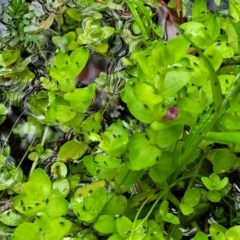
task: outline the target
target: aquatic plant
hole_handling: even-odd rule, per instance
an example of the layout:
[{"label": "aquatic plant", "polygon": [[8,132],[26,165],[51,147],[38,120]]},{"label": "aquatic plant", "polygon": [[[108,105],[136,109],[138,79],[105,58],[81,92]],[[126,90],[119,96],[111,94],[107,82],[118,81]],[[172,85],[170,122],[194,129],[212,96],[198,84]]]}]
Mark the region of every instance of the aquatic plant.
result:
[{"label": "aquatic plant", "polygon": [[[0,235],[13,240],[22,239],[107,239],[112,240],[130,239],[181,239],[186,235],[185,230],[191,228],[191,236],[193,240],[218,239],[236,239],[239,234],[238,191],[232,176],[238,176],[240,139],[239,128],[239,26],[240,14],[234,0],[230,0],[229,17],[219,12],[209,12],[204,0],[195,0],[191,10],[192,18],[176,27],[181,34],[168,41],[161,39],[164,31],[157,25],[156,12],[161,6],[158,1],[136,1],[100,1],[87,8],[90,1],[71,3],[64,8],[59,8],[55,15],[61,34],[55,33],[52,40],[57,49],[51,57],[45,55],[44,72],[31,72],[32,56],[25,58],[22,51],[12,49],[1,51],[0,57],[2,94],[4,101],[0,107],[1,127],[5,124],[12,106],[21,106],[24,110],[7,137],[1,141],[0,168],[0,188],[5,201],[0,214]],[[8,138],[14,134],[30,139],[24,154],[11,163],[12,148]],[[104,72],[98,74],[94,82],[87,69],[90,63],[94,67],[90,56],[95,52],[103,54]],[[38,87],[19,97],[19,92],[4,85],[8,81],[15,85],[24,83],[24,89],[29,89],[33,83]],[[184,16],[186,9],[183,1],[181,6],[176,6]],[[129,49],[120,55],[122,47],[121,42]],[[165,23],[172,27],[173,22]],[[26,73],[30,76],[25,82]],[[168,7],[175,6],[172,1]],[[18,120],[25,115],[24,121]]]}]

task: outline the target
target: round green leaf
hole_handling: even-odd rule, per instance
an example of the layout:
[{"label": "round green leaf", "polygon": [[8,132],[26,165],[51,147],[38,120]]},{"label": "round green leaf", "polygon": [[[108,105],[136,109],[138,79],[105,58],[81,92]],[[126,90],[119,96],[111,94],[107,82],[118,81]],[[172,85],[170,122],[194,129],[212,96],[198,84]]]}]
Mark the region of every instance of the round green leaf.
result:
[{"label": "round green leaf", "polygon": [[119,216],[116,220],[116,224],[117,230],[120,235],[125,238],[129,237],[130,234],[132,229],[132,223],[130,219],[124,216]]},{"label": "round green leaf", "polygon": [[237,156],[233,153],[231,153],[229,149],[225,149],[224,148],[217,150],[217,151],[214,158],[213,171],[218,174],[219,174],[230,171],[233,167],[237,161]]},{"label": "round green leaf", "polygon": [[200,23],[192,21],[180,25],[182,26],[180,27],[186,31],[184,32],[190,39],[195,44],[200,48],[204,49],[208,47],[212,42],[212,39],[208,29],[201,23]]},{"label": "round green leaf", "polygon": [[192,189],[188,189],[184,194],[182,201],[184,203],[191,207],[194,207],[199,203],[200,199],[201,195],[200,197],[200,192],[198,188],[190,188]]},{"label": "round green leaf", "polygon": [[54,219],[55,218],[61,217],[61,216],[66,214],[68,210],[68,201],[66,200],[62,197],[51,197],[46,201],[46,205],[45,210],[47,214],[48,214],[50,218]]},{"label": "round green leaf", "polygon": [[228,240],[234,240],[239,239],[240,233],[240,226],[234,226],[232,227],[226,231],[225,236]]},{"label": "round green leaf", "polygon": [[180,224],[180,221],[178,217],[171,213],[167,213],[167,214],[163,216],[163,220],[166,222],[169,222],[173,224]]},{"label": "round green leaf", "polygon": [[130,169],[136,171],[134,170],[139,170],[150,167],[156,164],[157,162],[160,158],[161,154],[161,150],[155,146],[151,144],[144,134],[140,133],[136,133],[130,140],[127,147],[127,159],[127,164],[129,168]]},{"label": "round green leaf", "polygon": [[190,206],[183,203],[180,203],[180,206],[179,206],[182,213],[187,216],[188,215],[192,214],[194,212],[194,208]]},{"label": "round green leaf", "polygon": [[127,206],[127,199],[124,195],[114,194],[108,194],[108,198],[111,199],[108,203],[104,209],[104,214],[111,215],[109,216],[115,217],[117,215],[122,215],[124,213]]},{"label": "round green leaf", "polygon": [[41,229],[41,235],[45,235],[45,239],[62,239],[65,234],[69,231],[72,225],[72,224],[70,221],[63,218],[60,218],[52,219],[45,213],[47,212],[41,212],[37,214],[37,217],[35,221],[34,220],[34,225],[38,227],[38,229]]},{"label": "round green leaf", "polygon": [[112,233],[116,231],[116,223],[113,217],[112,217],[108,215],[101,215],[97,220],[94,225],[93,228],[100,233],[104,234],[108,234]]},{"label": "round green leaf", "polygon": [[220,240],[224,240],[226,239],[225,236],[224,236],[227,230],[226,228],[220,225],[215,222],[213,222],[210,227],[210,234],[212,238],[213,239]]},{"label": "round green leaf", "polygon": [[45,201],[48,197],[50,195],[51,189],[51,182],[48,176],[43,169],[42,169],[39,168],[34,170],[29,179],[24,185],[24,189],[28,197],[36,201]]},{"label": "round green leaf", "polygon": [[55,180],[52,184],[52,188],[58,190],[58,191],[64,199],[69,193],[70,189],[70,185],[68,179],[59,179]]},{"label": "round green leaf", "polygon": [[88,145],[82,142],[80,142],[76,140],[71,140],[62,145],[59,151],[57,161],[66,162],[68,162],[79,158],[84,154],[88,147]]},{"label": "round green leaf", "polygon": [[222,197],[221,193],[220,193],[217,191],[208,191],[207,196],[208,199],[212,202],[219,202],[220,201]]},{"label": "round green leaf", "polygon": [[169,202],[165,200],[160,204],[159,212],[161,216],[164,216],[168,213],[169,209]]},{"label": "round green leaf", "polygon": [[67,173],[67,168],[65,164],[61,162],[55,162],[51,167],[51,172],[52,174],[55,179],[62,178],[66,177]]},{"label": "round green leaf", "polygon": [[111,156],[115,157],[120,155],[125,151],[127,143],[128,143],[128,135],[123,125],[122,121],[118,120],[118,121],[114,123],[103,133],[101,135],[102,141],[100,138],[100,142],[99,147],[102,149]]},{"label": "round green leaf", "polygon": [[90,196],[72,198],[71,201],[71,205],[73,210],[77,216],[79,220],[90,223],[93,222],[102,210],[106,202],[106,193],[105,188],[99,187],[101,188],[96,189]]},{"label": "round green leaf", "polygon": [[20,225],[15,229],[14,236],[15,236],[19,239],[30,240],[40,240],[42,239],[40,234],[39,233],[39,227],[34,224],[29,222],[26,222]]},{"label": "round green leaf", "polygon": [[195,236],[193,240],[208,240],[208,238],[206,234],[202,232],[198,232]]}]

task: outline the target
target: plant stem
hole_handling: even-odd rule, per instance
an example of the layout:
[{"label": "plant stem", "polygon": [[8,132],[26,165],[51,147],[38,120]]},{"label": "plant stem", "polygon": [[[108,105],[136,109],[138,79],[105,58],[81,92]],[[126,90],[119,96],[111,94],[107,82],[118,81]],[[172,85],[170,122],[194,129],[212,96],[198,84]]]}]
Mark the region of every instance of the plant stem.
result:
[{"label": "plant stem", "polygon": [[174,196],[176,195],[173,195],[170,191],[168,195],[168,200],[176,207],[179,209],[180,201]]},{"label": "plant stem", "polygon": [[[36,167],[38,163],[39,156],[37,155],[32,165],[29,175],[31,175],[34,170]],[[48,131],[49,129],[47,125],[44,130],[44,133],[42,139],[41,144],[43,147],[48,133]]]},{"label": "plant stem", "polygon": [[17,167],[21,167],[20,166],[28,153],[34,142],[37,136],[36,133],[32,141],[28,147],[27,151],[25,152],[22,158],[17,166]]}]

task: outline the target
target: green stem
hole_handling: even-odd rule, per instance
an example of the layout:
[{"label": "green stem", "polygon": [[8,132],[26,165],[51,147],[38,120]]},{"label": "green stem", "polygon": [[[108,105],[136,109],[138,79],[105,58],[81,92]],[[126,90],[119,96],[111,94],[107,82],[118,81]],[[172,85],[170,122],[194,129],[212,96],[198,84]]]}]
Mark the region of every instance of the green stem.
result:
[{"label": "green stem", "polygon": [[[193,174],[198,175],[199,172],[202,166],[203,161],[208,153],[210,149],[209,147],[204,154],[202,156],[199,162],[198,163],[196,168]],[[190,189],[192,186],[195,180],[195,177],[191,179],[186,190],[186,191]]]},{"label": "green stem", "polygon": [[[30,175],[32,174],[32,173],[35,169],[38,163],[39,157],[38,155],[37,155],[33,163],[31,168],[29,176]],[[44,132],[41,143],[42,146],[44,146],[44,142],[45,143],[49,128],[47,127],[49,126],[46,126]]]},{"label": "green stem", "polygon": [[[158,203],[162,198],[163,196],[169,192],[170,192],[171,188],[175,186],[177,183],[182,181],[186,179],[192,178],[193,177],[197,177],[197,176],[193,175],[188,175],[190,176],[182,177],[173,182],[169,187],[169,188],[164,190],[155,201],[152,206],[148,213],[145,217],[134,230],[136,230],[141,226],[142,226],[145,221],[147,221],[147,220],[155,208]],[[142,206],[138,211],[138,217],[142,209]],[[143,203],[146,204],[146,201]],[[198,178],[199,177],[200,177],[199,175]]]},{"label": "green stem", "polygon": [[27,151],[25,152],[22,158],[17,166],[17,167],[21,167],[20,166],[27,155],[35,140],[37,136],[38,135],[35,135],[32,141],[28,147]]},{"label": "green stem", "polygon": [[176,195],[174,195],[170,192],[168,195],[168,199],[175,207],[179,209],[180,201],[174,196]]}]

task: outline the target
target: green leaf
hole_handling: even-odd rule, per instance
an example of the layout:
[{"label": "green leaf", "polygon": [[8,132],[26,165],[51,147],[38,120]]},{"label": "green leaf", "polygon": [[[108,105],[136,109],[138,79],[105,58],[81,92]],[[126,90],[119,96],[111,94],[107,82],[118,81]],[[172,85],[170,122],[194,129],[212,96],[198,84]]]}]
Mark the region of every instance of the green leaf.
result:
[{"label": "green leaf", "polygon": [[134,171],[129,170],[129,169],[126,164],[123,164],[119,166],[117,170],[117,174],[115,176],[115,180],[116,184],[118,184],[121,188],[126,189],[128,189],[124,191],[127,191],[132,185],[133,184],[139,180],[143,175],[144,174],[144,170]]},{"label": "green leaf", "polygon": [[77,49],[72,52],[71,52],[70,56],[69,56],[72,63],[76,63],[78,67],[78,73],[80,73],[85,66],[89,58],[89,49],[87,48],[77,48]]},{"label": "green leaf", "polygon": [[194,212],[194,208],[186,204],[182,203],[181,202],[179,206],[181,211],[185,216],[192,214]]},{"label": "green leaf", "polygon": [[58,218],[64,215],[68,212],[68,201],[66,200],[61,196],[54,196],[54,194],[51,194],[49,198],[47,202],[46,201],[46,206],[44,210],[45,210],[49,217],[53,219]]},{"label": "green leaf", "polygon": [[43,201],[47,199],[50,194],[51,190],[51,182],[48,176],[43,169],[42,169],[39,168],[34,170],[29,179],[24,185],[24,189],[26,193],[26,195],[35,201]]},{"label": "green leaf", "polygon": [[134,78],[134,80],[130,80],[126,83],[125,88],[121,95],[122,100],[126,103],[131,114],[136,118],[141,121],[145,123],[150,123],[154,121],[155,117],[155,112],[154,112],[152,107],[142,103],[135,97],[133,86],[136,81]]},{"label": "green leaf", "polygon": [[173,53],[175,54],[170,54],[172,58],[173,58],[171,63],[177,62],[178,61],[183,57],[185,56],[189,48],[190,44],[184,37],[184,36],[181,35],[174,38],[167,42],[167,46],[169,53]]},{"label": "green leaf", "polygon": [[211,64],[215,71],[217,71],[221,65],[222,63],[222,54],[221,49],[220,49],[214,44],[213,44],[207,48],[204,52],[204,54],[207,58]]},{"label": "green leaf", "polygon": [[178,225],[179,223],[180,225],[180,221],[178,217],[171,213],[167,213],[167,214],[163,216],[163,220],[166,222],[170,222],[170,223]]},{"label": "green leaf", "polygon": [[84,197],[79,197],[73,198],[71,199],[71,203],[73,210],[77,216],[79,220],[89,223],[93,222],[97,217],[102,210],[106,202],[106,193],[105,188],[100,187],[95,190],[90,196]]},{"label": "green leaf", "polygon": [[75,117],[76,116],[76,112],[74,112],[70,106],[62,105],[53,105],[48,109],[46,113],[46,117],[48,121],[54,123],[54,122],[65,123],[69,121]]},{"label": "green leaf", "polygon": [[[128,141],[128,135],[123,125],[122,121],[118,120],[118,121],[112,124],[105,132],[101,134],[101,139],[99,139],[100,142],[99,147],[103,150],[108,154],[113,157],[119,156],[120,155],[125,151]],[[91,134],[90,137],[91,139]]]},{"label": "green leaf", "polygon": [[[34,224],[29,222],[25,222],[17,227],[14,232],[14,236],[18,237],[17,238],[17,239],[34,240],[41,240],[42,238],[40,234],[39,233],[39,227]],[[32,231],[29,231],[30,230]],[[26,234],[27,233],[29,234]]]},{"label": "green leaf", "polygon": [[15,187],[13,186],[20,182],[21,182],[23,177],[23,173],[21,168],[17,168],[7,167],[8,168],[3,167],[1,170],[0,175],[0,190],[4,190],[8,188]]},{"label": "green leaf", "polygon": [[88,147],[86,143],[80,142],[76,140],[71,140],[62,145],[59,151],[57,161],[66,162],[72,161],[76,159],[79,159],[86,151]]},{"label": "green leaf", "polygon": [[63,198],[67,197],[68,193],[69,195],[70,189],[70,185],[68,179],[64,179],[66,178],[62,179],[59,179],[55,180],[52,184],[52,188],[57,190]]},{"label": "green leaf", "polygon": [[8,109],[1,103],[0,104],[0,115],[4,115],[8,113]]},{"label": "green leaf", "polygon": [[120,236],[122,235],[118,234],[115,234],[111,236],[107,239],[110,240],[124,240],[126,239]]},{"label": "green leaf", "polygon": [[39,211],[45,208],[45,202],[40,202],[32,200],[32,199],[25,194],[20,194],[22,195],[18,195],[13,198],[13,207],[19,212],[25,215],[29,215],[30,216],[34,215]]},{"label": "green leaf", "polygon": [[1,58],[2,58],[0,61],[2,60],[4,65],[2,65],[0,62],[0,65],[4,66],[9,66],[16,62],[18,59],[20,55],[20,51],[18,50],[16,50],[12,52],[8,50],[4,50],[1,54]]},{"label": "green leaf", "polygon": [[160,158],[161,154],[161,150],[155,146],[151,144],[151,143],[143,133],[137,133],[133,135],[133,136],[130,140],[127,147],[127,164],[129,168],[130,169],[136,171],[134,170],[139,170],[150,167],[156,164],[157,162]]},{"label": "green leaf", "polygon": [[169,202],[164,200],[165,201],[162,201],[159,208],[159,212],[161,216],[162,216],[166,215],[169,211]]},{"label": "green leaf", "polygon": [[237,156],[233,153],[231,153],[229,149],[225,149],[223,148],[216,151],[213,164],[213,171],[218,174],[219,174],[230,171],[234,166],[237,162]]},{"label": "green leaf", "polygon": [[6,211],[4,211],[4,212],[0,214],[0,221],[6,225],[11,226],[17,226],[24,222],[24,219],[19,215],[14,212],[12,212],[14,211],[10,209]]},{"label": "green leaf", "polygon": [[201,179],[205,187],[209,190],[214,190],[212,183],[209,179],[208,177],[202,177]]},{"label": "green leaf", "polygon": [[210,227],[210,234],[213,240],[224,240],[226,239],[225,236],[224,236],[227,230],[226,228],[214,222],[213,222]]},{"label": "green leaf", "polygon": [[116,224],[117,230],[120,235],[125,238],[129,237],[132,229],[132,223],[130,219],[124,216],[118,216],[116,220]]},{"label": "green leaf", "polygon": [[208,240],[208,238],[206,234],[202,232],[198,232],[193,239],[194,240]]},{"label": "green leaf", "polygon": [[146,83],[142,82],[136,82],[133,87],[134,90],[133,90],[136,97],[139,101],[145,104],[152,105],[158,104],[159,103],[163,100],[162,96],[158,93],[156,89],[155,89],[150,85]]},{"label": "green leaf", "polygon": [[156,146],[160,148],[167,148],[175,144],[177,144],[176,143],[178,139],[181,135],[183,130],[183,128],[182,124],[177,124],[173,126],[170,126],[167,128],[160,131],[158,131],[156,141]]},{"label": "green leaf", "polygon": [[45,212],[41,212],[37,214],[37,217],[35,221],[34,220],[34,225],[38,227],[38,229],[41,229],[41,235],[39,233],[40,237],[42,235],[46,238],[44,239],[62,239],[65,234],[69,231],[72,225],[72,224],[70,221],[63,218],[59,218],[53,219],[49,218],[49,217]]},{"label": "green leaf", "polygon": [[125,211],[127,206],[127,199],[124,195],[114,194],[108,194],[108,197],[110,200],[106,206],[105,206],[104,210],[104,214],[111,215],[109,216],[115,217],[116,215],[120,215],[124,214]]},{"label": "green leaf", "polygon": [[184,194],[182,201],[184,203],[191,207],[194,207],[199,203],[200,199],[200,192],[198,188],[190,188],[192,189],[188,189]]},{"label": "green leaf", "polygon": [[221,190],[225,188],[227,186],[228,182],[229,182],[227,177],[224,177],[222,180],[217,183],[216,182],[215,189],[216,190]]},{"label": "green leaf", "polygon": [[52,175],[55,179],[62,178],[66,177],[67,173],[68,173],[67,168],[65,164],[61,162],[55,162],[55,163],[51,165],[51,171]]},{"label": "green leaf", "polygon": [[212,38],[214,41],[219,37],[220,29],[220,19],[217,15],[213,13],[212,15],[208,14],[208,17],[205,24],[206,24],[206,26],[210,33]]},{"label": "green leaf", "polygon": [[[152,180],[156,183],[164,183],[167,179],[175,170],[177,166],[177,162],[174,156],[175,155],[170,152],[165,151],[163,152],[161,157],[154,166],[149,169],[149,174]],[[159,174],[160,173],[162,174]]]},{"label": "green leaf", "polygon": [[[163,97],[166,98],[170,97],[176,94],[177,91],[179,90],[189,82],[190,78],[190,72],[181,70],[172,70],[174,71],[169,71],[165,76],[163,81],[159,86],[159,90]],[[180,80],[181,78],[181,82]]]},{"label": "green leaf", "polygon": [[94,161],[96,164],[98,166],[109,169],[115,168],[119,166],[120,164],[120,160],[118,158],[105,155],[101,155],[99,154],[95,157]]},{"label": "green leaf", "polygon": [[225,236],[228,240],[235,240],[239,238],[240,234],[240,226],[234,226],[232,227],[226,231]]},{"label": "green leaf", "polygon": [[97,84],[92,84],[84,88],[81,88],[75,89],[71,92],[65,93],[64,95],[64,99],[71,102],[83,102],[90,101],[89,104],[90,104],[92,99],[93,99],[95,93],[96,85]]},{"label": "green leaf", "polygon": [[112,233],[116,231],[116,223],[113,217],[112,217],[108,215],[101,215],[97,220],[94,225],[93,228],[100,233],[107,234],[108,234]]},{"label": "green leaf", "polygon": [[194,19],[198,17],[203,15],[207,15],[208,11],[206,3],[204,0],[195,0],[193,5],[192,8],[192,15]]},{"label": "green leaf", "polygon": [[208,199],[212,202],[220,202],[220,201],[222,197],[221,193],[220,193],[217,191],[208,191],[207,196]]},{"label": "green leaf", "polygon": [[201,23],[191,21],[181,25],[181,28],[185,30],[184,32],[190,39],[195,44],[200,48],[203,49],[207,48],[212,42],[212,38],[208,29]]}]

